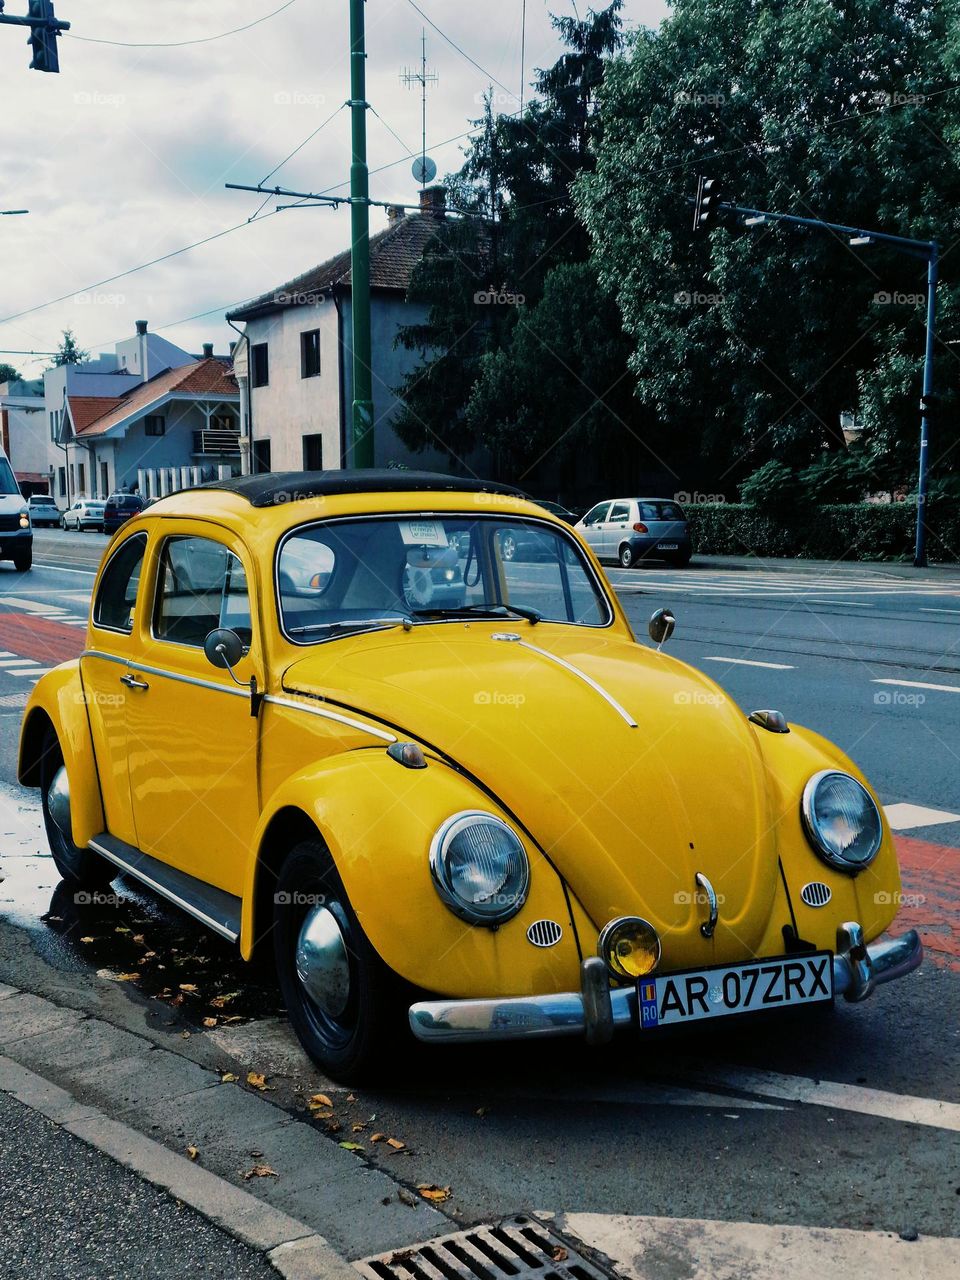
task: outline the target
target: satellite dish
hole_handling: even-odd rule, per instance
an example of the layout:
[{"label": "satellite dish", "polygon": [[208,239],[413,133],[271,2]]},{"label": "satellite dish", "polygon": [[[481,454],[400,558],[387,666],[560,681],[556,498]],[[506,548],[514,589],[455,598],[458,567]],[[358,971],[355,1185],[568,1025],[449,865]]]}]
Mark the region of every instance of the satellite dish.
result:
[{"label": "satellite dish", "polygon": [[428,156],[421,156],[416,158],[412,166],[412,174],[415,180],[419,183],[424,184],[432,182],[437,174],[437,167],[435,162]]}]

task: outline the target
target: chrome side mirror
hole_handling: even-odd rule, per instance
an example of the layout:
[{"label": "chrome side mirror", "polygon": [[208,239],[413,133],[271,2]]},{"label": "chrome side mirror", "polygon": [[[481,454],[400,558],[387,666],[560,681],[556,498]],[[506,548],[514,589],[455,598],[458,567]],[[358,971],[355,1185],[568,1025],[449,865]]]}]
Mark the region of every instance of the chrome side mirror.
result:
[{"label": "chrome side mirror", "polygon": [[243,644],[236,632],[226,628],[216,628],[207,634],[203,646],[205,655],[210,663],[216,667],[229,670],[232,676],[232,670],[239,662],[243,655]]},{"label": "chrome side mirror", "polygon": [[662,646],[672,635],[675,629],[676,621],[674,614],[668,609],[660,608],[653,613],[648,624],[648,634],[659,650]]}]

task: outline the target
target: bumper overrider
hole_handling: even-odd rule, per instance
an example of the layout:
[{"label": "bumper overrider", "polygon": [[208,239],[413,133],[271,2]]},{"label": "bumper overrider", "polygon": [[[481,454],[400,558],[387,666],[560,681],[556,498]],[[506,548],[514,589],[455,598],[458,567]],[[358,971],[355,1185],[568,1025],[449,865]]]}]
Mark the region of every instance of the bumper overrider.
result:
[{"label": "bumper overrider", "polygon": [[[412,1004],[408,1015],[413,1033],[419,1040],[454,1042],[508,1040],[537,1036],[584,1035],[588,1043],[601,1044],[610,1040],[617,1027],[639,1026],[638,996],[635,986],[611,988],[608,970],[602,959],[595,956],[581,962],[581,991],[545,995],[491,999],[431,1000]],[[899,979],[917,968],[923,959],[923,946],[916,930],[867,946],[859,923],[846,923],[837,930],[837,945],[832,961],[834,995],[855,1003],[866,999],[878,985]]]}]

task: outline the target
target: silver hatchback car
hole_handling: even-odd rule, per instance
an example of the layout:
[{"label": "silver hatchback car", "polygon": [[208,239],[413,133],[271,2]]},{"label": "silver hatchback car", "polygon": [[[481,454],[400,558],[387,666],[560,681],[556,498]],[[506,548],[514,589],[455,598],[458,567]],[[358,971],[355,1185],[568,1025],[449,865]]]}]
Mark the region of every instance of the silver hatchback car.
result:
[{"label": "silver hatchback car", "polygon": [[591,508],[576,526],[600,560],[617,562],[624,568],[629,568],[641,560],[662,560],[683,568],[689,563],[692,553],[688,522],[682,508],[675,501],[658,498],[635,498],[603,501]]}]

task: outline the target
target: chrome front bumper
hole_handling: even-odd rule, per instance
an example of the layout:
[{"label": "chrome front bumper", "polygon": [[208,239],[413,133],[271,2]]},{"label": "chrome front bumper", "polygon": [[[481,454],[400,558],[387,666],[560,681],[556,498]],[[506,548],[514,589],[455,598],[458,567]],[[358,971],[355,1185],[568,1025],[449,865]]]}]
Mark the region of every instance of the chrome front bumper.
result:
[{"label": "chrome front bumper", "polygon": [[[432,1000],[415,1003],[409,1010],[410,1025],[417,1039],[432,1042],[459,1042],[508,1040],[539,1036],[584,1035],[589,1043],[606,1043],[617,1027],[638,1026],[637,992],[633,987],[611,988],[605,964],[597,957],[590,957],[581,964],[581,991],[540,996],[458,1000]],[[918,933],[912,929],[900,937],[866,946],[860,925],[848,922],[838,929],[837,948],[833,958],[833,993],[855,1003],[867,998],[877,986],[904,976],[920,965],[924,952]]]}]

